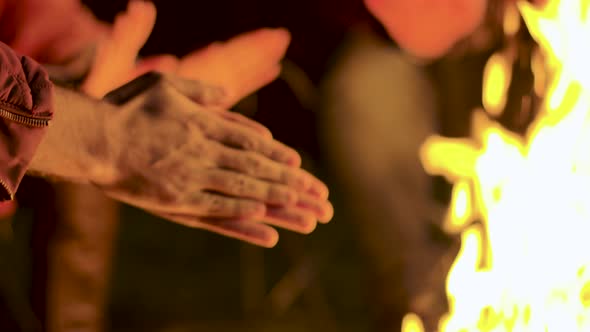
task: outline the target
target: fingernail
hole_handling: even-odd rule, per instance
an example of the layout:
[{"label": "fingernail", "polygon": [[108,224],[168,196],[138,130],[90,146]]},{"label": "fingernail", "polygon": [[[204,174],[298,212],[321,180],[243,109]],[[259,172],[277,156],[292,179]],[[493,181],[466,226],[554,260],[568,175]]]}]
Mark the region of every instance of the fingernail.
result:
[{"label": "fingernail", "polygon": [[285,205],[293,205],[297,203],[298,197],[297,193],[294,190],[281,188],[276,188],[275,187],[274,192],[271,193],[272,200],[271,204]]},{"label": "fingernail", "polygon": [[329,196],[329,190],[327,186],[321,182],[314,180],[312,185],[310,188],[309,192],[316,197],[322,199],[327,199]]},{"label": "fingernail", "polygon": [[331,203],[329,202],[328,201],[321,217],[319,220],[322,223],[327,223],[333,218],[334,214],[334,209]]},{"label": "fingernail", "polygon": [[302,159],[300,155],[299,154],[295,154],[287,158],[287,161],[286,161],[289,166],[297,167],[301,167],[302,163]]},{"label": "fingernail", "polygon": [[305,234],[309,234],[315,230],[318,224],[317,223],[314,218],[313,220],[305,222],[302,226],[301,231],[301,233]]},{"label": "fingernail", "polygon": [[264,239],[264,243],[260,245],[267,248],[271,248],[275,247],[278,242],[279,238],[279,237],[278,233],[274,233],[272,234],[267,234],[267,235]]}]

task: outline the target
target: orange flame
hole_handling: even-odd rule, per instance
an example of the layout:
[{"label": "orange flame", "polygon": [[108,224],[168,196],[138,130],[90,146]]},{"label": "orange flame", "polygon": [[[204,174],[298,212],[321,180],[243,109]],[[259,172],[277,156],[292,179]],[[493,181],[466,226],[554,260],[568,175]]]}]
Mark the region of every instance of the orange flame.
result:
[{"label": "orange flame", "polygon": [[[454,182],[453,198],[445,224],[447,231],[461,232],[462,247],[447,277],[448,314],[440,320],[439,331],[550,332],[590,331],[590,185],[590,63],[590,0],[554,0],[540,10],[524,2],[517,5],[532,35],[540,45],[542,53],[534,55],[532,66],[535,77],[536,94],[546,93],[545,103],[522,140],[489,119],[486,113],[497,116],[504,108],[506,91],[510,78],[508,62],[498,54],[492,57],[486,67],[483,97],[484,111],[476,111],[472,123],[472,138],[466,141],[433,136],[424,143],[421,154],[424,167],[431,174],[443,175]],[[418,318],[411,314],[406,317],[411,323],[401,327],[404,332],[423,331]]]}]

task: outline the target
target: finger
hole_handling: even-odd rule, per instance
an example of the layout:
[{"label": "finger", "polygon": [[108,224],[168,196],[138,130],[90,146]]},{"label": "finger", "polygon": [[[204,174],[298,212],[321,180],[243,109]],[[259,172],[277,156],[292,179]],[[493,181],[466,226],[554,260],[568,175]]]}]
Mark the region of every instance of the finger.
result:
[{"label": "finger", "polygon": [[266,215],[262,219],[265,223],[288,230],[304,234],[309,234],[316,228],[317,222],[317,218],[313,213],[297,207],[267,207]]},{"label": "finger", "polygon": [[319,199],[327,199],[329,195],[329,189],[323,182],[306,171],[302,169],[280,163],[269,159],[257,153],[251,151],[237,150],[220,145],[216,148],[217,152],[216,161],[218,166],[243,173],[258,178],[272,181],[282,183],[302,192],[306,192]]},{"label": "finger", "polygon": [[179,206],[174,209],[180,213],[186,211],[197,216],[209,218],[255,218],[265,213],[266,209],[264,204],[249,199],[228,197],[213,193],[199,192],[193,196],[193,198],[188,200],[188,204],[183,206]]},{"label": "finger", "polygon": [[266,212],[266,207],[263,203],[247,199],[227,197],[217,194],[202,192],[197,192],[187,197],[171,197],[163,198],[156,193],[148,194],[142,193],[145,195],[130,193],[125,190],[115,190],[100,186],[106,194],[115,199],[133,206],[157,213],[166,214],[180,214],[206,218],[211,218],[256,219],[262,217]]},{"label": "finger", "polygon": [[95,61],[87,78],[84,83],[82,88],[85,92],[97,97],[101,97],[107,92],[124,83],[129,78],[129,74],[134,67],[137,56],[139,52],[149,37],[154,26],[156,17],[156,8],[152,3],[134,0],[129,2],[127,10],[116,17],[114,24],[109,37],[100,44],[96,54]]},{"label": "finger", "polygon": [[312,175],[308,173],[309,175],[310,180],[311,184],[308,193],[312,195],[313,197],[326,200],[329,196],[329,190],[327,186],[327,185],[317,178]]},{"label": "finger", "polygon": [[314,214],[321,223],[325,223],[329,222],[332,218],[334,213],[333,208],[330,202],[326,200],[321,200],[308,194],[303,193],[299,193],[298,196],[299,198],[297,202],[296,206],[311,212]]},{"label": "finger", "polygon": [[133,63],[140,50],[147,41],[152,31],[155,24],[157,12],[155,5],[151,2],[139,0],[133,0],[128,3],[127,10],[123,13],[118,15],[113,25],[111,40],[113,49],[121,52],[119,55],[121,60]]},{"label": "finger", "polygon": [[247,198],[274,205],[293,205],[297,200],[297,193],[292,189],[284,185],[271,183],[256,179],[252,177],[230,171],[220,170],[210,170],[204,175],[204,189],[209,190],[236,197],[243,198]]},{"label": "finger", "polygon": [[[290,43],[291,37],[289,31],[283,28],[263,28],[242,34],[235,37],[226,42],[227,53],[233,56],[234,60],[243,59],[244,63],[250,66],[259,67],[271,64],[277,64],[284,56]],[[242,52],[247,49],[250,52]]]},{"label": "finger", "polygon": [[261,29],[243,34],[222,43],[216,43],[205,48],[192,53],[182,59],[178,71],[179,76],[190,78],[195,78],[221,86],[226,89],[227,98],[223,106],[230,107],[239,100],[275,79],[280,71],[279,61],[283,58],[290,41],[290,34],[284,29]]},{"label": "finger", "polygon": [[219,219],[209,218],[198,218],[187,216],[177,215],[157,214],[159,216],[179,224],[194,228],[200,228],[217,234],[246,242],[255,245],[268,248],[274,247],[278,241],[279,236],[277,231],[271,227],[258,223],[246,220]]},{"label": "finger", "polygon": [[272,138],[272,133],[268,128],[261,124],[241,114],[231,111],[223,109],[218,109],[220,116],[227,120],[246,126],[256,131],[263,136],[268,138]]},{"label": "finger", "polygon": [[138,77],[146,73],[151,71],[155,71],[163,73],[172,73],[176,72],[177,66],[179,61],[177,57],[173,55],[165,54],[167,55],[159,55],[147,57],[140,60],[135,66],[129,74],[127,78],[129,81]]},{"label": "finger", "polygon": [[271,160],[257,153],[250,151],[232,149],[222,145],[216,148],[217,152],[216,161],[220,167],[226,168],[250,175],[257,178],[282,183],[300,191],[305,192],[319,199],[327,199],[329,195],[329,189],[324,183],[314,176],[303,169],[295,168],[299,165],[290,166]]},{"label": "finger", "polygon": [[292,165],[297,165],[301,163],[301,157],[296,151],[285,145],[275,140],[270,139],[259,134],[246,126],[242,125],[222,119],[218,121],[209,121],[201,125],[206,125],[203,129],[206,135],[210,138],[228,146],[259,153],[275,161]]},{"label": "finger", "polygon": [[187,79],[173,75],[167,75],[166,78],[180,93],[192,100],[203,105],[219,105],[223,104],[226,96],[224,89],[220,87],[211,85],[195,80]]},{"label": "finger", "polygon": [[248,151],[238,150],[219,145],[216,150],[218,154],[214,157],[218,166],[252,176],[256,178],[262,179],[284,184],[299,191],[304,192],[310,191],[314,179],[310,174],[299,168],[289,166],[272,160],[254,152]]},{"label": "finger", "polygon": [[282,66],[279,64],[274,64],[268,68],[259,70],[256,75],[252,75],[252,77],[247,78],[243,78],[239,85],[235,83],[235,88],[231,96],[228,97],[224,106],[230,108],[242,99],[254,93],[263,87],[274,81],[278,77],[281,72]]}]

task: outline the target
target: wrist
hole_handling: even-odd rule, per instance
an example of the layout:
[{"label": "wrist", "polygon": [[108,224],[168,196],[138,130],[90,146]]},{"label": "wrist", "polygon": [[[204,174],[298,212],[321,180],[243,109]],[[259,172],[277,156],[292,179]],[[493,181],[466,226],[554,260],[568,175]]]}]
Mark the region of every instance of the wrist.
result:
[{"label": "wrist", "polygon": [[116,111],[114,106],[109,104],[66,89],[55,87],[53,102],[54,116],[44,138],[39,146],[31,164],[31,170],[42,175],[55,177],[83,183],[107,183],[115,177],[113,149],[107,138],[106,124],[110,115]]}]

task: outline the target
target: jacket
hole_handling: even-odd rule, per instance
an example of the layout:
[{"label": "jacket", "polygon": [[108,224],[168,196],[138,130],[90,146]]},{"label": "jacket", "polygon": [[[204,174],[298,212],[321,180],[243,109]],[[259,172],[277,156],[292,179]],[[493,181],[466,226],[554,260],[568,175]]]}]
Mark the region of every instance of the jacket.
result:
[{"label": "jacket", "polygon": [[19,55],[6,45],[0,42],[0,201],[13,199],[19,185],[48,126],[53,115],[53,85],[49,79],[47,72],[36,62],[28,57]]}]

